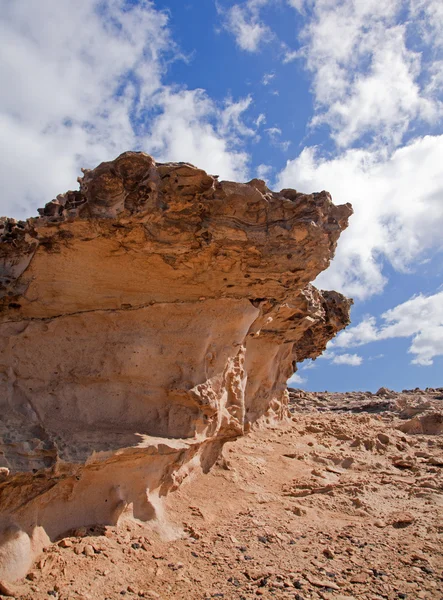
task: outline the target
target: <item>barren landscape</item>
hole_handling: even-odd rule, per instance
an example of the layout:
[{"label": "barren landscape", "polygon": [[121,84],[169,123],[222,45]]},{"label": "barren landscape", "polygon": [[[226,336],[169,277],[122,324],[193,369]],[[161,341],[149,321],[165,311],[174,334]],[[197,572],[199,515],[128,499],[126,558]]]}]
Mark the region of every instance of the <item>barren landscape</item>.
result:
[{"label": "barren landscape", "polygon": [[223,455],[209,474],[194,473],[177,492],[168,495],[163,518],[146,523],[123,517],[118,527],[81,528],[51,545],[33,566],[24,583],[9,591],[22,600],[57,598],[61,600],[113,600],[119,598],[180,599],[241,598],[312,599],[439,599],[443,597],[443,443],[442,390],[412,390],[402,394],[383,389],[380,394],[358,393],[341,394],[290,392],[292,416],[277,426],[262,427],[224,447]]}]

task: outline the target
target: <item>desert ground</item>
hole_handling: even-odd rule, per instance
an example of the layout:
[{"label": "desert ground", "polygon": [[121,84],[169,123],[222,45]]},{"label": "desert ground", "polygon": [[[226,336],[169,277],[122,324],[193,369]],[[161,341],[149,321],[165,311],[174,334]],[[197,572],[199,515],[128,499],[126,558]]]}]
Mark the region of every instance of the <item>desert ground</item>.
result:
[{"label": "desert ground", "polygon": [[248,435],[224,446],[222,457],[208,474],[196,472],[158,506],[158,518],[145,524],[123,516],[117,527],[98,527],[73,531],[47,548],[23,582],[2,590],[21,600],[39,600],[53,597],[62,600],[113,600],[118,598],[179,599],[241,599],[261,598],[305,600],[400,599],[443,599],[443,422],[441,410],[443,394],[442,388],[396,392],[384,389],[376,393],[307,393],[300,390],[290,390],[290,416],[281,423],[262,423]]}]

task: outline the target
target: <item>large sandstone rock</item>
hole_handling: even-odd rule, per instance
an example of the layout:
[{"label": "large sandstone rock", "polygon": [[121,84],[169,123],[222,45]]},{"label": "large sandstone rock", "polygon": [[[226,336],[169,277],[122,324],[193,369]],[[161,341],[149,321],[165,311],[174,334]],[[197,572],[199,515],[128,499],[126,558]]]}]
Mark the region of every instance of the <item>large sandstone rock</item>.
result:
[{"label": "large sandstone rock", "polygon": [[287,401],[286,381],[299,361],[320,355],[329,339],[348,323],[351,301],[337,293],[320,291],[308,283],[330,264],[339,235],[353,212],[349,204],[336,207],[327,192],[305,195],[292,190],[270,191],[260,179],[245,184],[222,182],[187,163],[158,164],[147,154],[127,152],[111,162],[103,163],[79,179],[80,190],[64,193],[38,211],[41,216],[24,222],[0,219],[0,548],[0,579],[14,580],[23,576],[40,548],[67,530],[85,525],[115,523],[124,510],[143,520],[160,518],[162,496],[179,485],[193,468],[210,469],[225,442],[240,436],[255,423],[285,416]]}]

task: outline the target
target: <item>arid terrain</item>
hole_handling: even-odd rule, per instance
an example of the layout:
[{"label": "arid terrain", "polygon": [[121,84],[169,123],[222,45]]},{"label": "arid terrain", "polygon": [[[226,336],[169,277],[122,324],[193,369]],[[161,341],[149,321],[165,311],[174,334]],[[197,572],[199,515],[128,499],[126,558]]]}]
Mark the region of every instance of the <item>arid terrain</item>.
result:
[{"label": "arid terrain", "polygon": [[208,474],[194,472],[179,488],[165,499],[164,512],[167,517],[144,523],[122,517],[118,526],[79,530],[49,546],[22,583],[10,587],[15,597],[23,600],[55,598],[62,600],[113,600],[119,598],[181,599],[242,598],[309,599],[443,599],[443,462],[442,411],[443,388],[397,392],[382,389],[375,395],[368,393],[306,393],[299,390],[290,391],[291,417],[280,424],[263,424],[248,435],[224,446],[222,457]]}]

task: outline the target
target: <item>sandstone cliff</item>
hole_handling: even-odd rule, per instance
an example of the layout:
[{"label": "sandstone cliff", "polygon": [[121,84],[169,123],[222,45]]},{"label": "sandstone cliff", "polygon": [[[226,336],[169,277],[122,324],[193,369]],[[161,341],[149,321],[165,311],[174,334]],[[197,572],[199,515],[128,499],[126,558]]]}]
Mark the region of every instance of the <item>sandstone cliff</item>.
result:
[{"label": "sandstone cliff", "polygon": [[240,436],[258,421],[284,417],[288,398],[285,383],[299,361],[320,355],[329,339],[348,323],[351,301],[334,292],[319,291],[309,283],[328,266],[340,234],[352,212],[350,205],[335,206],[327,192],[305,195],[294,190],[270,191],[260,179],[245,184],[222,182],[187,163],[157,163],[147,154],[128,152],[83,174],[79,190],[64,193],[39,210],[40,217],[21,222],[2,217],[0,226],[0,577],[12,580],[22,577],[41,548],[65,531],[85,525],[115,523],[125,510],[141,520],[161,519],[161,497],[174,488],[197,466],[206,472],[216,460],[223,444]]}]

